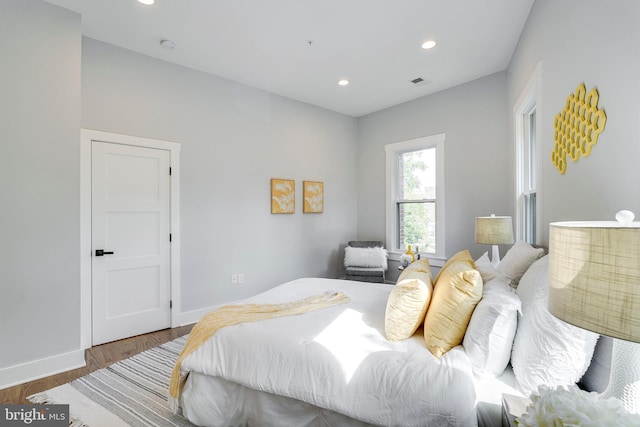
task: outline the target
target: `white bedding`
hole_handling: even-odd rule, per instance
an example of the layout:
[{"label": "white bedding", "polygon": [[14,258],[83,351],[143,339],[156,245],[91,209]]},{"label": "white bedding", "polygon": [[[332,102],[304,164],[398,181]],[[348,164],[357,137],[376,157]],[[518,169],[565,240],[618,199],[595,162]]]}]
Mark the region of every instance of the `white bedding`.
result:
[{"label": "white bedding", "polygon": [[[328,279],[309,278],[296,280],[279,286],[245,301],[255,303],[277,303],[297,300],[332,290],[342,291],[352,299],[350,303],[296,316],[284,317],[237,325],[222,329],[183,361],[183,370],[191,371],[181,399],[184,415],[197,425],[284,425],[284,411],[296,425],[361,425],[361,422],[378,425],[430,425],[477,426],[475,381],[470,362],[461,346],[456,347],[437,360],[426,348],[420,332],[407,341],[389,343],[384,336],[384,320],[386,303],[391,286],[387,285]],[[489,401],[497,400],[494,391]]]}]

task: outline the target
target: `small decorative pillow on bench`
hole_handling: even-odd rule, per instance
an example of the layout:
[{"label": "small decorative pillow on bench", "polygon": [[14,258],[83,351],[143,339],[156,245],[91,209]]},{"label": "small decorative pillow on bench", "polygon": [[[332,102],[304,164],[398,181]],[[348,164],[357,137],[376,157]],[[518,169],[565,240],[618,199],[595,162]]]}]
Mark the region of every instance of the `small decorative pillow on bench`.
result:
[{"label": "small decorative pillow on bench", "polygon": [[380,268],[387,270],[387,253],[386,249],[379,247],[359,248],[347,246],[345,249],[344,263],[345,267],[357,267]]}]

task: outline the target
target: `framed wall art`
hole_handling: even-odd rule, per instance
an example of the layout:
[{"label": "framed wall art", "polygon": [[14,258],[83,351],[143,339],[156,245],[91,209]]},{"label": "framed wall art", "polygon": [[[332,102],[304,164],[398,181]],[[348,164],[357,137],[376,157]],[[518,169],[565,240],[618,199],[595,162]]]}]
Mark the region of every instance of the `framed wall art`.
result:
[{"label": "framed wall art", "polygon": [[271,214],[291,214],[295,213],[295,181],[290,179],[279,179],[271,178]]},{"label": "framed wall art", "polygon": [[324,195],[324,186],[323,182],[309,181],[303,181],[303,213],[323,213]]}]

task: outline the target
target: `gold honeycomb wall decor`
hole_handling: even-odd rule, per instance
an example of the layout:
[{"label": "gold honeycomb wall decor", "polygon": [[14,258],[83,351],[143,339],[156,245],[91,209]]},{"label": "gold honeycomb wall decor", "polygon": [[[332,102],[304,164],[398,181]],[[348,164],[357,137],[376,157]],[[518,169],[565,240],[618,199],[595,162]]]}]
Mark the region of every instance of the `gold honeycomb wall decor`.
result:
[{"label": "gold honeycomb wall decor", "polygon": [[575,92],[569,95],[566,101],[565,108],[554,119],[554,135],[555,145],[551,155],[552,162],[561,174],[565,173],[567,165],[567,155],[574,162],[579,160],[581,156],[589,156],[593,146],[597,143],[599,135],[603,132],[606,122],[606,115],[604,109],[598,109],[599,95],[597,89],[593,87],[587,94],[585,83],[580,83]]}]

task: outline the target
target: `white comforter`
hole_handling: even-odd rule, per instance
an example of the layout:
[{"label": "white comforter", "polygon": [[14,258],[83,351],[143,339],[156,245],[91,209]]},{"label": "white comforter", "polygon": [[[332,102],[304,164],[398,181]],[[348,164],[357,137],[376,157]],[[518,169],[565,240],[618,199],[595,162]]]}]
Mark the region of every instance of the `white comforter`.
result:
[{"label": "white comforter", "polygon": [[[238,387],[287,397],[368,423],[380,425],[435,426],[439,425],[472,426],[477,425],[474,380],[470,363],[460,345],[437,360],[426,348],[420,332],[407,341],[391,343],[384,338],[384,322],[386,302],[392,286],[330,279],[308,278],[286,283],[247,300],[253,303],[276,303],[296,300],[333,290],[343,291],[352,299],[349,303],[295,316],[284,317],[237,325],[222,329],[183,361],[182,368],[192,372],[194,378],[213,377],[217,384],[230,384],[229,391],[203,398],[202,392],[211,388],[198,386],[196,381],[188,380],[182,402],[185,415],[197,423],[220,425],[230,421],[212,416],[239,409],[229,407],[230,402],[240,403],[230,395]],[[188,396],[198,396],[191,403]]]}]

